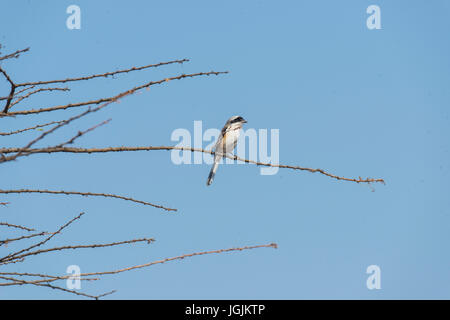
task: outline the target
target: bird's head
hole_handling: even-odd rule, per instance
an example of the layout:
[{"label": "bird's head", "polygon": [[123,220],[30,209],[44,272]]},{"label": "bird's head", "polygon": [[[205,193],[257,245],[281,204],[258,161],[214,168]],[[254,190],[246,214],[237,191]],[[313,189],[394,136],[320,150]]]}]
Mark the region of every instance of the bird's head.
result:
[{"label": "bird's head", "polygon": [[235,128],[242,128],[243,124],[247,123],[247,121],[243,118],[240,116],[233,116],[227,121],[227,125],[232,127]]}]

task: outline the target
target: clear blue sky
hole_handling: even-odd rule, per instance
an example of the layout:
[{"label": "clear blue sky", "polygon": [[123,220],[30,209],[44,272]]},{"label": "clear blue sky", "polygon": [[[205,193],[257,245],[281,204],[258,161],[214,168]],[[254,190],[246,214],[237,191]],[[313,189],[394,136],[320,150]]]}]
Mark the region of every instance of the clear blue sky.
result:
[{"label": "clear blue sky", "polygon": [[[110,298],[183,299],[195,298],[336,299],[450,298],[450,171],[449,163],[450,3],[446,1],[167,1],[14,1],[4,5],[0,13],[0,40],[4,53],[30,46],[32,50],[17,60],[1,63],[17,82],[78,76],[188,57],[191,62],[72,85],[70,93],[41,94],[16,110],[94,99],[110,95],[145,82],[179,74],[211,70],[231,72],[227,75],[183,80],[154,87],[73,124],[59,133],[66,137],[111,117],[113,122],[76,141],[78,147],[173,145],[169,137],[175,128],[192,129],[194,120],[202,120],[205,128],[220,128],[231,115],[238,114],[248,120],[248,128],[280,129],[280,163],[325,169],[341,176],[385,178],[387,185],[366,185],[336,181],[321,175],[282,169],[274,176],[262,176],[254,165],[221,165],[212,187],[205,186],[209,165],[173,165],[167,151],[95,155],[38,155],[0,166],[1,189],[25,188],[60,189],[122,194],[180,209],[177,214],[168,214],[153,208],[112,199],[27,195],[3,195],[0,200],[12,202],[7,208],[0,208],[1,220],[52,231],[83,210],[86,215],[48,245],[105,242],[149,236],[158,240],[153,244],[49,254],[7,268],[11,270],[63,274],[69,264],[79,264],[83,273],[113,269],[197,251],[276,242],[280,249],[263,249],[187,259],[105,278],[97,283],[82,284],[86,292],[95,294],[118,289]],[[53,290],[25,286],[0,290],[0,298],[75,298]],[[64,112],[0,120],[1,132],[66,117]],[[66,29],[66,7],[73,3],[81,6],[81,30]],[[381,290],[366,289],[366,268],[373,263],[381,268]],[[382,30],[368,30],[366,8],[372,4],[380,5]],[[16,138],[0,138],[1,147],[23,145],[38,133],[33,131]],[[0,81],[1,96],[8,94],[7,82]],[[39,145],[46,146],[57,142],[55,135]],[[13,249],[1,247],[2,254]]]}]

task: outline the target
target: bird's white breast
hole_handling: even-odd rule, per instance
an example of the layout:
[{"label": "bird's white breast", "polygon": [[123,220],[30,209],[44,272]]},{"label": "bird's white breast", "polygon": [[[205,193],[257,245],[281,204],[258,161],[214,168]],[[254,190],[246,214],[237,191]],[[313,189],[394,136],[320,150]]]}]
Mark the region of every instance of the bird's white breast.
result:
[{"label": "bird's white breast", "polygon": [[240,135],[240,128],[239,128],[232,130],[228,131],[226,135],[227,145],[229,144],[231,145],[236,143]]},{"label": "bird's white breast", "polygon": [[238,139],[240,135],[240,128],[235,128],[237,129],[233,129],[226,132],[225,135],[220,142],[221,142],[217,147],[221,150],[225,149],[226,151],[224,152],[229,153],[231,153],[235,147]]}]

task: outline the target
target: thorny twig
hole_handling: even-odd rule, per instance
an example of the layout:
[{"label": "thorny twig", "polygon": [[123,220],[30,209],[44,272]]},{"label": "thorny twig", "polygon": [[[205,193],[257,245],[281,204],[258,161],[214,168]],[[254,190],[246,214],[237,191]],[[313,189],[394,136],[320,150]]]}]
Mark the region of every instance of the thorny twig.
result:
[{"label": "thorny twig", "polygon": [[35,229],[26,227],[24,226],[12,224],[4,222],[0,222],[0,226],[4,226],[12,228],[15,228],[31,232],[33,231],[37,231]]},{"label": "thorny twig", "polygon": [[122,196],[114,194],[99,193],[87,192],[71,191],[59,190],[50,190],[30,189],[26,189],[4,190],[0,189],[0,194],[12,194],[35,193],[44,194],[67,195],[73,195],[90,196],[99,197],[114,198],[133,202],[161,209],[168,211],[177,211],[177,209],[165,207],[161,205],[159,205],[144,201],[135,199],[134,198]]},{"label": "thorny twig", "polygon": [[26,128],[13,131],[9,132],[0,132],[0,136],[7,136],[17,134],[31,130],[33,130],[45,127],[50,125],[63,123],[65,121],[53,121],[43,124],[41,124]]},{"label": "thorny twig", "polygon": [[68,88],[59,88],[55,87],[57,88],[41,88],[30,92],[23,96],[16,98],[18,99],[10,103],[9,109],[15,105],[19,103],[23,100],[28,98],[32,95],[41,92],[50,91],[70,91],[70,89]]},{"label": "thorny twig", "polygon": [[33,82],[26,82],[18,84],[17,83],[17,87],[36,85],[41,85],[58,83],[62,83],[80,81],[88,80],[101,77],[105,77],[112,76],[117,74],[133,72],[134,71],[138,71],[150,68],[155,68],[161,66],[172,64],[182,64],[189,61],[189,59],[180,59],[178,60],[174,60],[166,62],[162,62],[154,64],[149,64],[144,66],[128,68],[129,69],[123,69],[111,72],[108,72],[100,74],[96,74],[82,77],[72,78],[68,78],[60,80],[39,81]]},{"label": "thorny twig", "polygon": [[35,233],[30,235],[26,235],[15,238],[11,238],[2,240],[0,240],[0,246],[5,245],[6,245],[12,242],[21,240],[25,239],[29,239],[35,237],[47,235],[50,233],[46,232],[41,232],[39,233]]},{"label": "thorny twig", "polygon": [[30,48],[29,47],[24,49],[18,50],[10,54],[5,55],[0,57],[0,61],[13,58],[18,58],[22,52],[23,53],[29,51]]}]

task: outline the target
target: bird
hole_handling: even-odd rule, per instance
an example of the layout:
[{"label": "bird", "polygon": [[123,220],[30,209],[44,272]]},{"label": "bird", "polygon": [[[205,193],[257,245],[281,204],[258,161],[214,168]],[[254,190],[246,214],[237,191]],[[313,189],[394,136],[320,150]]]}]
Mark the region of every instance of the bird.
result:
[{"label": "bird", "polygon": [[233,116],[228,119],[223,128],[213,149],[214,151],[214,163],[209,174],[207,181],[207,186],[211,185],[213,181],[216,172],[221,158],[232,152],[236,146],[243,124],[248,123],[245,119],[240,116]]}]

